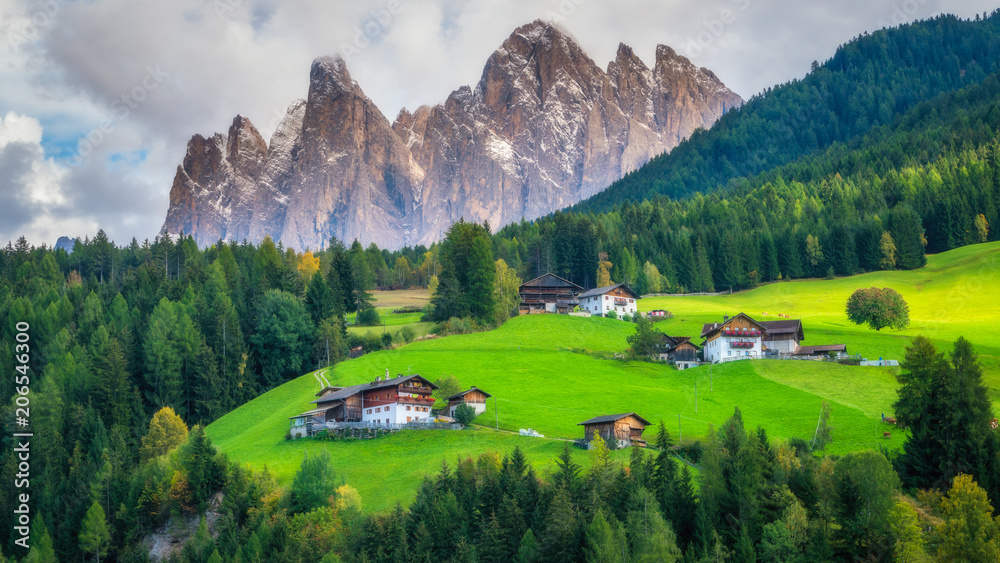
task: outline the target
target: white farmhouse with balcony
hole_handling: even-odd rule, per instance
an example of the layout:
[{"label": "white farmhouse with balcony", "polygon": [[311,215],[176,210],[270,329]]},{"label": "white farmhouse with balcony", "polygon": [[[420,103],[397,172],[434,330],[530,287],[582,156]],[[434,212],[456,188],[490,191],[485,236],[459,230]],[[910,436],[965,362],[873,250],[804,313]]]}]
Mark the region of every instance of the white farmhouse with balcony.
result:
[{"label": "white farmhouse with balcony", "polygon": [[619,317],[626,315],[635,316],[637,309],[637,300],[641,298],[638,294],[623,283],[589,290],[578,296],[580,309],[595,315],[605,316],[613,310]]},{"label": "white farmhouse with balcony", "polygon": [[762,356],[762,340],[767,328],[745,314],[741,313],[733,317],[724,317],[723,323],[713,323],[705,324],[701,335],[705,340],[703,347],[703,354],[704,360],[710,363],[716,363],[741,359],[758,358]]}]

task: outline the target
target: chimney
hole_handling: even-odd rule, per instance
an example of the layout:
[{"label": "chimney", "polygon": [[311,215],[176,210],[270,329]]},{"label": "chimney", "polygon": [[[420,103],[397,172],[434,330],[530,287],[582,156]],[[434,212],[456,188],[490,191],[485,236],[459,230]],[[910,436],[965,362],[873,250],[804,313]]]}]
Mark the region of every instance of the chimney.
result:
[{"label": "chimney", "polygon": [[389,379],[389,370],[390,369],[386,368],[385,377],[387,379]]},{"label": "chimney", "polygon": [[724,321],[723,321],[724,323],[728,321],[729,320],[729,316],[728,315],[724,315]]}]

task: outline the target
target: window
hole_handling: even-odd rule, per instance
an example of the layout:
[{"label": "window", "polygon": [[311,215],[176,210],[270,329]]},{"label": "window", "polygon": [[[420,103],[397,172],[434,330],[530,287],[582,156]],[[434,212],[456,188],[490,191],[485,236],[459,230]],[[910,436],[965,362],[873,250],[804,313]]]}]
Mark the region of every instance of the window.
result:
[{"label": "window", "polygon": [[406,417],[406,421],[409,422],[411,422],[411,417],[407,416],[409,417]]},{"label": "window", "polygon": [[731,356],[732,355],[732,351],[730,350],[729,350],[727,355]]},{"label": "window", "polygon": [[375,411],[377,413],[381,412],[381,409],[380,408],[376,408]]},{"label": "window", "polygon": [[372,414],[372,409],[368,409],[367,413],[370,414]]},{"label": "window", "polygon": [[407,411],[410,411],[411,410],[411,406],[409,405],[407,405],[406,408]]}]

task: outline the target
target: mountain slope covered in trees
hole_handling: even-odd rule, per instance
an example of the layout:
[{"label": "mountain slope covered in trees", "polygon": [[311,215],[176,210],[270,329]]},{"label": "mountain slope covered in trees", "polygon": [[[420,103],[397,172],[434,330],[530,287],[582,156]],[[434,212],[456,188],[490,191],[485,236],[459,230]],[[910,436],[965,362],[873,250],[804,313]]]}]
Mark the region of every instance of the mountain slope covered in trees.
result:
[{"label": "mountain slope covered in trees", "polygon": [[584,211],[608,210],[621,201],[651,199],[658,195],[679,197],[697,192],[709,192],[735,178],[754,175],[867,132],[870,128],[885,125],[917,104],[942,93],[975,84],[1000,69],[1000,15],[996,13],[966,21],[950,15],[863,35],[840,47],[831,59],[813,69],[804,79],[773,87],[722,117],[709,131],[699,131],[670,152],[656,158],[573,209]]},{"label": "mountain slope covered in trees", "polygon": [[660,196],[637,204],[627,199],[604,213],[560,212],[535,222],[509,226],[497,233],[497,256],[519,266],[526,277],[548,270],[582,285],[593,285],[599,252],[606,252],[613,280],[633,284],[639,292],[736,290],[779,279],[851,274],[862,271],[915,268],[924,264],[924,252],[939,252],[967,244],[995,240],[1000,198],[1000,78],[993,74],[971,87],[941,94],[861,136],[754,176],[735,179],[724,189],[677,199]]}]

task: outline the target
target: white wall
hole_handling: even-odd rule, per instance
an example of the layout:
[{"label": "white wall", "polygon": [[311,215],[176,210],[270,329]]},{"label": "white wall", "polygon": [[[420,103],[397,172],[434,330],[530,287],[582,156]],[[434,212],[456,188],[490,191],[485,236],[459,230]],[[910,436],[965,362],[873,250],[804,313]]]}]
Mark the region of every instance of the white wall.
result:
[{"label": "white wall", "polygon": [[[486,403],[465,403],[473,408],[477,416],[481,414],[486,411]],[[454,417],[454,412],[458,407],[458,406],[463,403],[459,403],[447,409],[447,416]]]},{"label": "white wall", "polygon": [[[363,410],[362,415],[362,421],[376,423],[407,423],[406,417],[411,417],[411,422],[420,419],[427,419],[430,415],[430,405],[419,405],[420,409],[427,408],[426,412],[418,410],[418,405],[413,405],[392,403],[373,407],[366,406]],[[409,405],[410,410],[406,410]]]},{"label": "white wall", "polygon": [[798,343],[794,340],[789,339],[785,340],[778,340],[766,342],[769,349],[775,350],[783,354],[789,354],[793,353]]},{"label": "white wall", "polygon": [[[745,357],[760,357],[762,354],[761,338],[731,337],[721,336],[706,344],[704,350],[704,354],[705,360],[714,363],[718,363],[723,361],[728,358]],[[749,340],[755,344],[752,348],[735,348],[730,345],[730,342],[737,341],[744,341]]]},{"label": "white wall", "polygon": [[601,295],[584,298],[581,302],[581,309],[595,314],[599,314],[605,316],[611,311],[616,311],[617,315],[620,317],[626,314],[634,316],[637,310],[637,300],[633,298],[624,298],[626,302],[625,306],[615,306],[614,301],[615,297],[610,295]]}]

